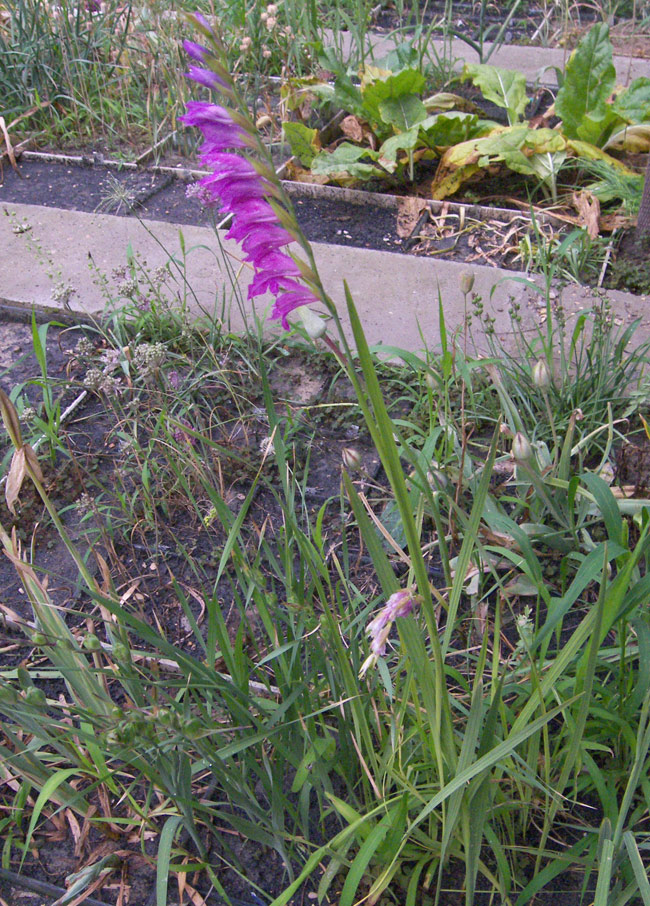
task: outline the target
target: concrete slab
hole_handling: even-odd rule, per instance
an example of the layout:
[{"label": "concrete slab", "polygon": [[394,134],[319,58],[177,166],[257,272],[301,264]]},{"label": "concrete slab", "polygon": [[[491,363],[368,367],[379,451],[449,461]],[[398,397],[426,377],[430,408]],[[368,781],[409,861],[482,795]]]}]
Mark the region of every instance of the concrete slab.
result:
[{"label": "concrete slab", "polygon": [[[68,311],[81,315],[100,317],[111,297],[118,304],[116,270],[124,267],[129,253],[150,272],[172,260],[175,280],[171,293],[175,304],[185,302],[194,315],[226,311],[227,322],[233,330],[241,330],[253,307],[245,299],[245,290],[253,274],[241,263],[237,244],[224,242],[221,248],[211,229],[137,220],[109,215],[80,213],[45,207],[5,203],[0,210],[0,301],[12,306],[35,306],[54,315]],[[516,351],[510,315],[512,305],[518,307],[523,331],[532,332],[544,319],[543,297],[528,286],[522,275],[503,270],[378,251],[314,244],[315,257],[323,282],[341,313],[345,313],[344,279],[348,282],[370,343],[389,345],[416,351],[439,347],[439,296],[441,300],[448,332],[462,331],[466,315],[459,277],[469,270],[475,275],[474,291],[481,296],[485,314],[493,319],[494,329],[510,351]],[[609,292],[614,315],[622,324],[646,315],[650,298],[618,292]],[[566,289],[560,299],[569,317],[591,307],[598,298],[587,289]],[[487,350],[483,326],[473,313],[469,345],[481,353]],[[634,340],[650,339],[650,318],[636,334]],[[262,318],[272,299],[256,300],[256,311]],[[235,279],[240,293],[234,292],[229,274]],[[75,291],[66,298],[66,289]]]},{"label": "concrete slab", "polygon": [[[538,83],[553,87],[557,86],[556,67],[563,71],[571,51],[565,48],[558,48],[517,45],[501,45],[491,55],[488,61],[490,65],[522,72],[530,84]],[[478,63],[479,59],[478,53],[461,40],[456,38],[450,41],[434,40],[430,42],[432,60],[451,61],[457,69],[461,69],[465,62]],[[618,84],[625,85],[639,77],[650,77],[650,60],[618,55],[613,55]],[[403,35],[385,36],[370,33],[368,40],[369,51],[376,61],[392,50],[397,42],[405,40]],[[352,40],[349,33],[340,33],[335,43],[342,48],[345,55],[349,55],[352,49]],[[485,50],[486,56],[492,45],[486,41]]]}]

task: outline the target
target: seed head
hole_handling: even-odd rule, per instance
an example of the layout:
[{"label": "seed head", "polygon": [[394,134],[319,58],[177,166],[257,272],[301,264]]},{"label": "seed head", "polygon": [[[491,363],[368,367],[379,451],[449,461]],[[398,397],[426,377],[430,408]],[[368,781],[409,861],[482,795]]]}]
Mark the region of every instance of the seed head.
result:
[{"label": "seed head", "polygon": [[362,465],[362,460],[359,451],[351,447],[347,447],[342,449],[342,459],[344,467],[351,472],[360,470]]},{"label": "seed head", "polygon": [[529,460],[533,457],[533,449],[527,437],[521,432],[517,432],[513,438],[512,447],[512,455],[515,460],[521,462],[525,462]]},{"label": "seed head", "polygon": [[534,364],[532,375],[533,382],[535,386],[541,389],[547,388],[551,383],[551,375],[547,364],[544,359],[540,359]]},{"label": "seed head", "polygon": [[473,272],[466,271],[461,274],[460,279],[460,284],[461,292],[466,296],[472,291],[474,284],[475,278]]}]

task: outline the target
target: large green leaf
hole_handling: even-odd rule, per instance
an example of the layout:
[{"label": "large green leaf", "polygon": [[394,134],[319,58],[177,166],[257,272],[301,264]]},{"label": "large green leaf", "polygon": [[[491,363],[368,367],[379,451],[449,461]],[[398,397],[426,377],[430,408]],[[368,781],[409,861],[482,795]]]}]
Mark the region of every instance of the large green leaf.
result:
[{"label": "large green leaf", "polygon": [[556,98],[555,107],[557,113],[561,118],[565,135],[569,138],[576,138],[592,142],[601,134],[603,122],[607,113],[606,102],[615,85],[616,73],[612,58],[613,51],[609,36],[609,27],[602,22],[592,28],[574,51],[567,64],[564,80]]},{"label": "large green leaf", "polygon": [[418,96],[414,94],[408,94],[393,98],[387,98],[379,102],[378,107],[380,115],[384,123],[393,127],[396,131],[403,132],[425,119],[427,115],[426,108]]},{"label": "large green leaf", "polygon": [[377,174],[377,167],[372,164],[362,162],[362,158],[369,158],[375,161],[378,157],[378,152],[374,152],[369,148],[363,148],[350,143],[344,142],[332,152],[322,152],[314,157],[311,167],[312,174],[349,176],[360,179],[366,179]]},{"label": "large green leaf", "polygon": [[311,167],[314,158],[321,150],[321,146],[319,138],[318,130],[314,128],[309,128],[303,124],[298,122],[287,122],[283,124],[283,130],[284,136],[289,143],[292,154],[296,156],[304,167]]},{"label": "large green leaf", "polygon": [[416,148],[419,138],[419,131],[417,125],[410,129],[388,138],[380,147],[378,160],[385,169],[392,173],[396,168],[397,156],[400,151],[411,152]]},{"label": "large green leaf", "polygon": [[380,107],[381,103],[390,100],[394,100],[411,95],[418,95],[425,87],[425,78],[419,70],[411,69],[405,69],[395,74],[367,66],[362,77],[361,93],[363,101],[363,115],[375,126],[381,126],[384,122]]},{"label": "large green leaf", "polygon": [[430,148],[444,148],[452,146],[484,134],[494,128],[496,124],[482,120],[477,115],[455,111],[447,113],[442,113],[431,115],[419,123],[419,134],[424,143]]},{"label": "large green leaf", "polygon": [[522,73],[512,70],[503,70],[491,65],[466,63],[461,76],[462,80],[469,80],[480,89],[485,98],[498,106],[507,109],[509,124],[513,125],[519,122],[525,110],[528,101],[526,93],[526,79]]},{"label": "large green leaf", "polygon": [[650,78],[641,77],[636,79],[616,97],[611,106],[613,111],[626,122],[632,124],[639,124],[650,119]]}]

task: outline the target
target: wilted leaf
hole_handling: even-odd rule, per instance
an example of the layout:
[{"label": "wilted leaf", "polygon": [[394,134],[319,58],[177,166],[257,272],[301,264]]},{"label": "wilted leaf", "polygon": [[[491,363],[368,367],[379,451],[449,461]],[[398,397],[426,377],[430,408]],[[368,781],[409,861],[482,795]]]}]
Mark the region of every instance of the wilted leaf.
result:
[{"label": "wilted leaf", "polygon": [[22,435],[17,410],[7,394],[0,388],[0,413],[4,424],[8,434],[14,447],[19,448],[22,444]]},{"label": "wilted leaf", "polygon": [[502,162],[515,171],[531,175],[538,175],[531,161],[534,155],[544,154],[563,151],[567,143],[563,136],[553,130],[532,130],[523,125],[511,127],[503,127],[494,130],[490,135],[458,144],[448,149],[442,158],[432,186],[432,198],[441,199],[454,193],[464,182],[481,169]]},{"label": "wilted leaf", "polygon": [[356,116],[350,115],[341,120],[340,127],[343,134],[352,141],[359,143],[363,142],[364,134],[364,130],[361,122]]},{"label": "wilted leaf", "polygon": [[25,444],[22,449],[24,449],[26,465],[34,478],[40,483],[43,483],[44,479],[40,465],[36,454],[32,447],[28,444]]},{"label": "wilted leaf", "polygon": [[623,163],[617,159],[608,154],[604,151],[588,142],[577,140],[568,140],[566,143],[567,148],[571,150],[576,157],[582,157],[589,160],[602,160],[625,174],[634,175],[634,172]]},{"label": "wilted leaf", "polygon": [[592,141],[598,125],[606,116],[606,102],[615,85],[616,73],[612,58],[613,51],[609,36],[609,27],[602,22],[592,28],[573,52],[567,64],[564,81],[557,95],[555,103],[556,112],[562,120],[562,128],[567,137]]},{"label": "wilted leaf", "polygon": [[633,153],[645,153],[650,151],[650,123],[640,123],[642,124],[628,125],[611,135],[603,149],[622,150],[626,150]]},{"label": "wilted leaf", "polygon": [[428,112],[439,111],[457,111],[477,114],[479,116],[483,115],[483,110],[472,101],[454,93],[448,92],[439,92],[429,97],[424,99],[423,102]]},{"label": "wilted leaf", "polygon": [[505,70],[486,64],[472,64],[466,63],[461,76],[463,80],[471,80],[481,91],[485,98],[498,106],[507,109],[510,126],[519,122],[525,110],[528,99],[526,93],[526,80],[523,74],[514,70]]},{"label": "wilted leaf", "polygon": [[593,239],[599,235],[600,229],[599,223],[600,209],[600,204],[597,198],[590,192],[585,189],[580,192],[574,192],[572,197],[573,203],[580,217],[581,223],[586,227],[588,235]]},{"label": "wilted leaf", "polygon": [[5,488],[5,496],[6,504],[11,513],[15,515],[15,503],[18,498],[25,477],[27,473],[24,447],[20,447],[14,451],[7,476]]},{"label": "wilted leaf", "polygon": [[317,128],[308,128],[304,124],[296,122],[288,122],[283,124],[283,133],[289,144],[292,154],[298,158],[303,166],[310,167],[314,157],[322,150]]},{"label": "wilted leaf", "polygon": [[396,233],[401,238],[408,238],[412,233],[421,215],[427,204],[426,200],[415,196],[407,196],[400,200],[398,207]]},{"label": "wilted leaf", "polygon": [[291,181],[310,183],[321,185],[327,184],[328,180],[326,176],[313,174],[311,170],[303,168],[300,164],[291,159],[285,163],[285,173],[284,178]]}]

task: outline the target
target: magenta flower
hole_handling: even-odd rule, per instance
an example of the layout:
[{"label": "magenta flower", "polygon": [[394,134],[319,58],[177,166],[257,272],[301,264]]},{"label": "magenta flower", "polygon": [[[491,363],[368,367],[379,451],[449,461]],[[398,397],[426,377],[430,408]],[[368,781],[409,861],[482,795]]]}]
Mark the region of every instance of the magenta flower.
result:
[{"label": "magenta flower", "polygon": [[247,146],[246,135],[242,128],[236,124],[228,111],[223,107],[205,102],[190,101],[187,105],[187,113],[178,118],[188,125],[200,128],[206,140],[201,148],[201,156],[206,164],[210,165],[210,155],[216,152],[234,148],[243,148]]},{"label": "magenta flower", "polygon": [[266,292],[277,294],[285,284],[289,288],[297,286],[291,278],[300,277],[300,270],[291,257],[276,250],[272,250],[259,257],[257,264],[257,272],[248,289],[248,298],[251,299]]},{"label": "magenta flower", "polygon": [[184,75],[194,81],[211,89],[216,89],[225,87],[225,82],[211,70],[195,66],[190,66],[189,71]]},{"label": "magenta flower", "polygon": [[191,58],[199,62],[203,63],[207,54],[209,56],[209,50],[204,46],[189,40],[185,40],[183,43],[184,50]]},{"label": "magenta flower", "polygon": [[[275,197],[277,190],[252,162],[236,151],[255,147],[254,125],[241,115],[235,115],[226,107],[211,103],[193,101],[188,103],[186,115],[179,117],[186,125],[198,127],[205,138],[200,150],[201,161],[212,172],[199,181],[200,191],[208,204],[219,204],[222,212],[234,217],[226,238],[240,243],[245,254],[244,260],[253,266],[254,276],[248,290],[249,300],[268,292],[277,296],[270,317],[280,320],[284,329],[289,329],[288,315],[296,309],[318,301],[317,295],[304,283],[299,281],[302,272],[291,255],[278,251],[297,237],[282,225],[268,199]],[[224,88],[231,97],[235,86],[218,64],[218,75],[207,68],[191,65],[187,74],[189,78],[212,89]],[[215,41],[216,52],[194,42],[186,41],[184,47],[189,56],[199,63],[209,66],[209,59],[222,56]],[[210,30],[205,18],[197,14],[196,19],[205,30]]]}]

